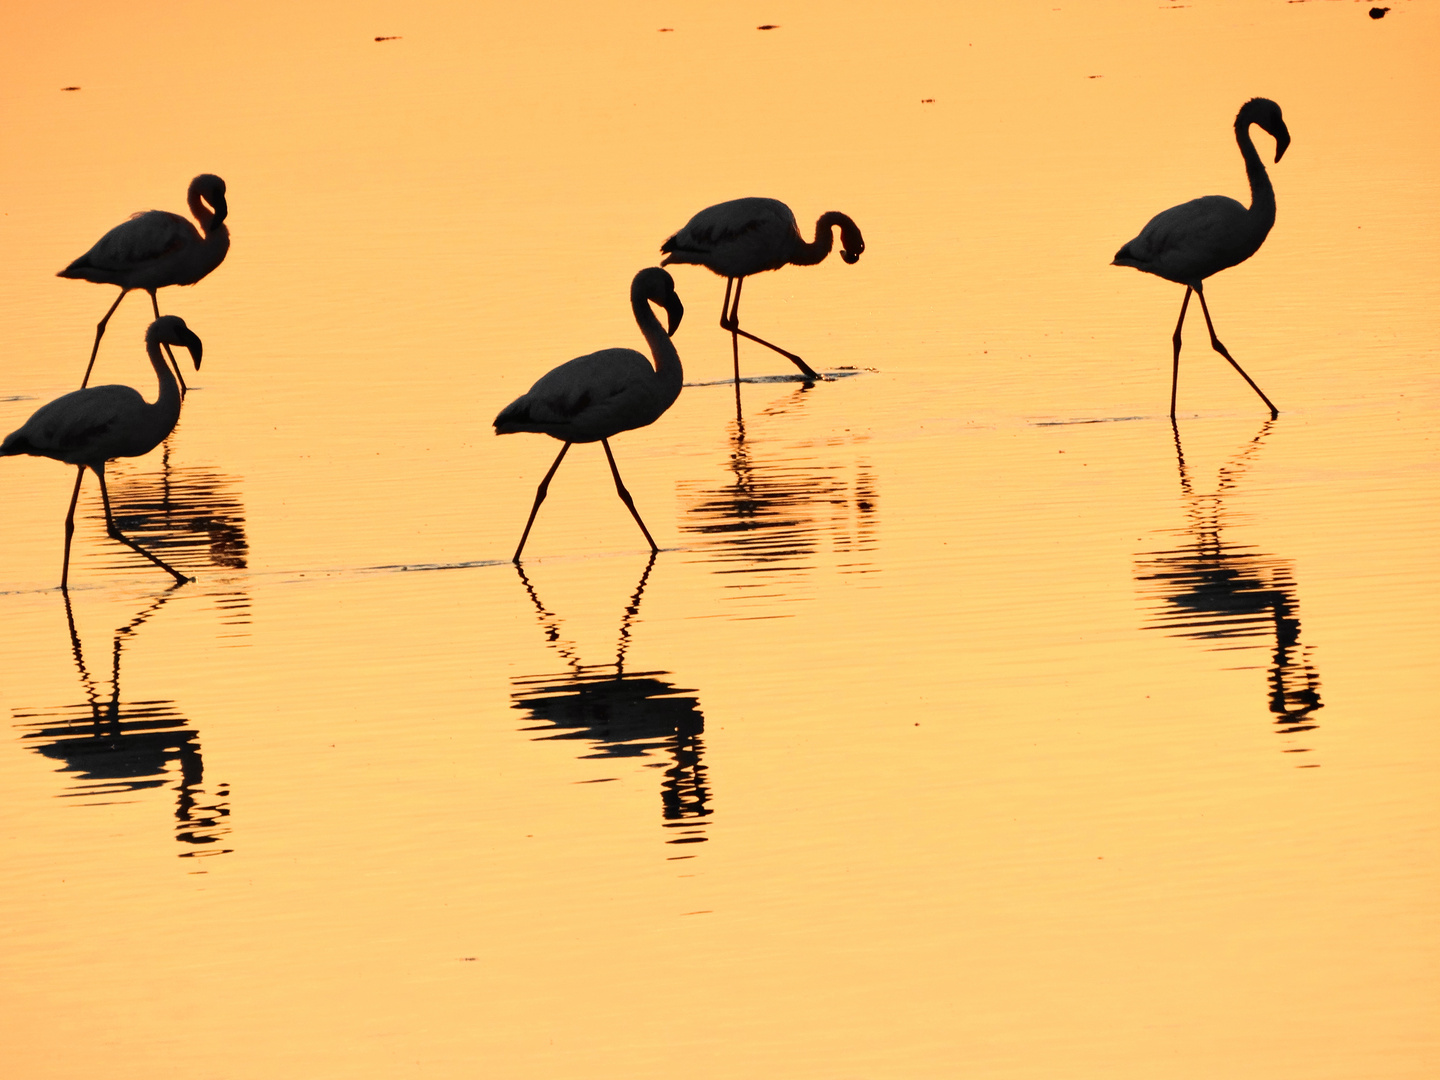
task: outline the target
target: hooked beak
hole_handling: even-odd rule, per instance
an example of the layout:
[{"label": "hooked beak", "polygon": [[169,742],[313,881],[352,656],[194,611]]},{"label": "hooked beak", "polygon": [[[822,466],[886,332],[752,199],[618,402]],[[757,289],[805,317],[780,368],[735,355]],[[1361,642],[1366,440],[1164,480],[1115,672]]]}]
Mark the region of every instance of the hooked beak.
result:
[{"label": "hooked beak", "polygon": [[1291,141],[1288,130],[1282,129],[1276,137],[1277,142],[1275,158],[1275,162],[1280,161]]},{"label": "hooked beak", "polygon": [[195,369],[200,370],[203,351],[203,343],[198,336],[187,328],[180,333],[180,340],[176,343],[188,349],[192,356]]},{"label": "hooked beak", "polygon": [[861,252],[854,252],[847,250],[841,250],[841,256],[845,263],[849,264],[853,264],[857,262]]},{"label": "hooked beak", "polygon": [[660,301],[669,316],[669,322],[667,334],[672,337],[680,325],[684,312],[683,306],[677,294],[673,292],[667,297]]},{"label": "hooked beak", "polygon": [[212,203],[214,212],[214,223],[217,224],[224,222],[228,214],[228,206],[224,195],[217,195]]}]

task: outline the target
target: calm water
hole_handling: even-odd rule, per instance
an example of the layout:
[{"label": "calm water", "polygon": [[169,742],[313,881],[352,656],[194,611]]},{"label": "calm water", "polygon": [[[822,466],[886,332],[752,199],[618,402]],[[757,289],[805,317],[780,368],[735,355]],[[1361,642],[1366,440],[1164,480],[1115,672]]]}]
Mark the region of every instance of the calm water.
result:
[{"label": "calm water", "polygon": [[[37,458],[0,461],[0,926],[0,1062],[7,1077],[216,1077],[563,1077],[1426,1078],[1440,1070],[1436,705],[1437,340],[1440,11],[1412,1],[1373,21],[1362,3],[1052,6],[783,4],[748,14],[701,4],[500,8],[442,3],[411,14],[366,5],[70,7],[22,3],[2,44],[0,433],[79,381],[96,323],[115,292],[53,275],[133,210],[181,209],[189,177],[212,170],[228,181],[233,246],[226,264],[195,288],[160,292],[207,345],[178,429],[161,451],[111,468],[120,527],[198,580],[182,588],[106,537],[93,480],[82,497],[69,601],[56,589],[70,470]],[[490,419],[551,365],[601,346],[642,346],[626,302],[629,279],[696,209],[749,193],[785,198],[804,224],[838,208],[864,228],[865,257],[756,277],[745,290],[745,324],[837,377],[806,387],[766,350],[746,347],[738,418],[715,275],[675,268],[687,315],[676,339],[690,385],[658,424],[613,440],[621,470],[662,550],[652,559],[593,445],[572,450],[538,519],[522,572],[507,561],[555,444],[539,436],[493,437]],[[1202,193],[1246,194],[1230,126],[1239,104],[1260,93],[1280,101],[1295,142],[1272,175],[1280,216],[1262,251],[1206,289],[1221,337],[1282,410],[1275,421],[1188,321],[1177,424],[1165,415],[1178,286],[1106,264],[1154,212]],[[150,389],[144,296],[124,301],[102,344],[97,378]]]}]

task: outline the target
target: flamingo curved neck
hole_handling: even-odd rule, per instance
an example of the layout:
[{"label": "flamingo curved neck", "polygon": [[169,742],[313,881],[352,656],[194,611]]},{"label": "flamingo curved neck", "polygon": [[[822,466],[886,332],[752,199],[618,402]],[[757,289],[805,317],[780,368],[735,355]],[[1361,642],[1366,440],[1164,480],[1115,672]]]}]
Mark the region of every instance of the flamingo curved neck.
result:
[{"label": "flamingo curved neck", "polygon": [[162,353],[158,336],[147,335],[146,345],[149,358],[159,383],[159,396],[153,407],[164,411],[158,414],[167,419],[171,428],[180,414],[181,398],[175,373]]},{"label": "flamingo curved neck", "polygon": [[660,323],[651,306],[648,293],[638,284],[632,286],[631,302],[635,320],[650,349],[656,368],[657,377],[667,391],[673,387],[674,396],[678,397],[683,381],[683,370],[679,356],[673,342]]},{"label": "flamingo curved neck", "polygon": [[1250,127],[1253,121],[1237,118],[1235,129],[1237,142],[1243,157],[1251,189],[1252,200],[1250,213],[1265,221],[1266,230],[1273,223],[1276,209],[1274,190],[1265,167],[1250,135]]},{"label": "flamingo curved neck", "polygon": [[815,239],[807,243],[802,240],[795,253],[789,260],[794,265],[814,265],[824,260],[832,252],[834,241],[834,228],[840,224],[834,212],[827,212],[818,219],[816,225]]}]

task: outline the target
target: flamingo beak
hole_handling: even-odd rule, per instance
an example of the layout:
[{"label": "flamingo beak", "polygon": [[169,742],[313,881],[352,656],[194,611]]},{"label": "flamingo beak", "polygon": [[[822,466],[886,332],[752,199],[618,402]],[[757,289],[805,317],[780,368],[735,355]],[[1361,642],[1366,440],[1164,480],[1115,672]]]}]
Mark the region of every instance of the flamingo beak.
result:
[{"label": "flamingo beak", "polygon": [[180,340],[176,343],[188,349],[192,356],[195,369],[200,370],[203,351],[203,344],[200,338],[187,328],[180,334]]},{"label": "flamingo beak", "polygon": [[667,333],[672,338],[678,328],[684,315],[684,308],[677,294],[672,292],[668,297],[664,298],[661,302],[669,317],[669,322]]},{"label": "flamingo beak", "polygon": [[846,250],[842,250],[841,256],[845,263],[854,265],[853,264],[858,262],[860,252],[853,252]]},{"label": "flamingo beak", "polygon": [[1288,131],[1282,126],[1279,132],[1276,136],[1277,144],[1274,162],[1278,162],[1284,154],[1291,141]]}]

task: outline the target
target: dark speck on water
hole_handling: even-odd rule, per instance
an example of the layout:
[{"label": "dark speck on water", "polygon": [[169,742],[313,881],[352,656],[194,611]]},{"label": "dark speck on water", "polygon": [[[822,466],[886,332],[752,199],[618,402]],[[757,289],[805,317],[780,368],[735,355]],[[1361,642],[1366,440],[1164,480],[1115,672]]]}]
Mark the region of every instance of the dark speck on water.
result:
[{"label": "dark speck on water", "polygon": [[674,32],[674,28],[661,28],[657,31],[662,33],[669,32]]},{"label": "dark speck on water", "polygon": [[400,40],[402,36],[398,35],[392,35],[390,36],[376,36],[374,39],[375,42],[380,42],[396,40]]},{"label": "dark speck on water", "polygon": [[936,99],[930,98],[921,99],[921,103],[924,104],[934,103]]},{"label": "dark speck on water", "polygon": [[772,30],[780,27],[776,24],[765,24],[757,27],[758,30]]},{"label": "dark speck on water", "polygon": [[82,88],[79,86],[69,86],[61,88],[62,92],[78,91]]},{"label": "dark speck on water", "polygon": [[1369,17],[1377,20],[1383,18],[1390,9],[1387,7],[1373,7],[1369,9]]}]

